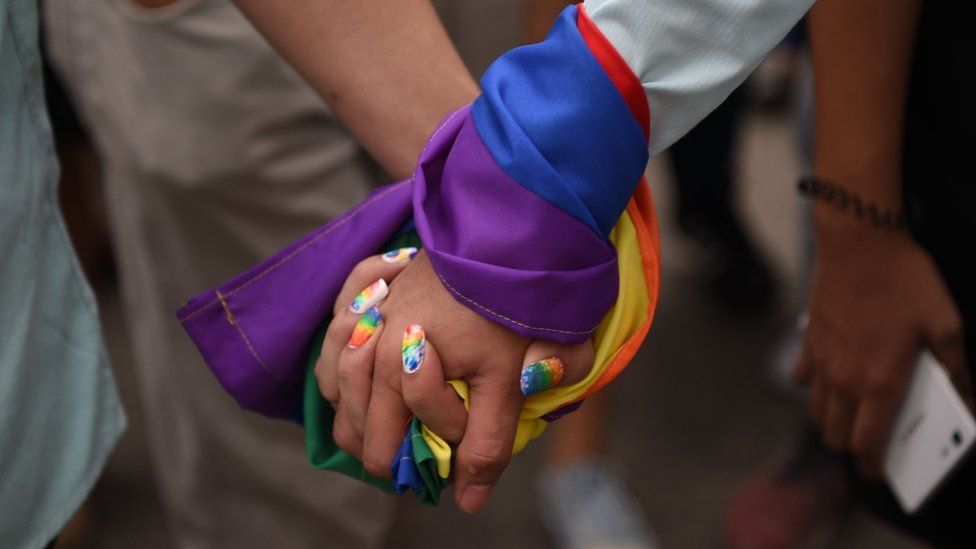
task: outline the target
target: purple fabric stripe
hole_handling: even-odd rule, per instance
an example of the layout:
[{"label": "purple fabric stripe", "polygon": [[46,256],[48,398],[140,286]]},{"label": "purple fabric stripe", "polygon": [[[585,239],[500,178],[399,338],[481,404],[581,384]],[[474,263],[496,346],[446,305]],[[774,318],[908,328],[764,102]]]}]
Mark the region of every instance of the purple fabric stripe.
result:
[{"label": "purple fabric stripe", "polygon": [[267,260],[216,288],[199,294],[180,309],[177,314],[185,329],[224,388],[245,408],[273,417],[293,419],[300,416],[306,348],[317,327],[329,313],[345,279],[358,262],[376,252],[410,216],[410,183],[405,181],[378,190],[353,210],[311,233]]},{"label": "purple fabric stripe", "polygon": [[457,300],[480,314],[526,336],[566,342],[585,341],[616,300],[618,288],[616,253],[612,246],[584,224],[509,177],[498,166],[476,131],[469,107],[458,110],[432,138],[420,158],[414,180],[414,218],[422,241],[436,271]]},{"label": "purple fabric stripe", "polygon": [[574,412],[580,408],[585,401],[581,400],[576,402],[568,404],[540,417],[545,421],[551,423],[570,413]]},{"label": "purple fabric stripe", "polygon": [[454,112],[434,134],[420,158],[415,178],[375,191],[365,202],[253,268],[210,291],[199,294],[180,309],[177,316],[224,388],[245,408],[273,417],[293,419],[300,417],[306,348],[318,325],[328,315],[345,280],[356,263],[373,254],[414,214],[417,230],[441,279],[463,305],[521,334],[564,342],[584,341],[617,298],[617,264],[615,250],[588,227],[501,172],[485,148],[466,107]]}]

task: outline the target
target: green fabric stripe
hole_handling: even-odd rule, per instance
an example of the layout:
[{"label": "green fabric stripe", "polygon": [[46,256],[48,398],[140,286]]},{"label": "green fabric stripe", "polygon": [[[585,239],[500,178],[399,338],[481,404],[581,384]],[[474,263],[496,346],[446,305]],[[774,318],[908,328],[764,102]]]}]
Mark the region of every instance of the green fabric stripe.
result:
[{"label": "green fabric stripe", "polygon": [[[307,456],[311,465],[319,469],[337,472],[372,485],[390,494],[396,494],[391,481],[375,477],[366,472],[362,462],[338,447],[332,436],[332,429],[335,413],[331,406],[320,394],[314,372],[315,364],[321,352],[321,348],[331,317],[324,320],[310,343],[304,394],[303,409]],[[426,489],[415,496],[423,503],[434,506],[438,505],[441,491],[447,486],[447,480],[439,477],[434,456],[422,436],[419,419],[413,418],[409,429],[417,466]],[[421,247],[421,241],[414,231],[391,240],[382,250],[387,251],[404,247]]]}]

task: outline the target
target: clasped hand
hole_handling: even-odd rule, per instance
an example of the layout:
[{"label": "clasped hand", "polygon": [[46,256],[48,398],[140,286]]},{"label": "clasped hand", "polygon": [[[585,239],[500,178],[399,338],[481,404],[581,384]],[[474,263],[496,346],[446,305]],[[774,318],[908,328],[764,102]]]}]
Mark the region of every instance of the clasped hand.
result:
[{"label": "clasped hand", "polygon": [[[334,318],[328,329],[315,371],[322,395],[337,411],[332,433],[339,447],[361,460],[369,474],[389,479],[390,466],[407,431],[407,419],[411,412],[437,434],[456,447],[453,475],[456,502],[463,511],[476,512],[485,504],[510,459],[520,413],[526,394],[581,381],[591,369],[593,360],[593,344],[564,345],[523,337],[471,311],[447,292],[424,252],[406,248],[368,258],[357,265],[348,277],[334,307]],[[465,380],[469,387],[469,411],[446,380]]]}]

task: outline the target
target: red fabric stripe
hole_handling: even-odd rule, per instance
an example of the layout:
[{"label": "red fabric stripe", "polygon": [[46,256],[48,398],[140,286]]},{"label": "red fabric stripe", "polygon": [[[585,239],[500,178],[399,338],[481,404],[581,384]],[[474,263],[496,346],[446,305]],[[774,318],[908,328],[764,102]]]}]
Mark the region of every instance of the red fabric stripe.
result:
[{"label": "red fabric stripe", "polygon": [[578,6],[578,28],[584,41],[619,91],[632,114],[639,124],[644,133],[645,137],[649,139],[649,109],[642,85],[637,77],[612,45],[586,13],[581,2]]}]

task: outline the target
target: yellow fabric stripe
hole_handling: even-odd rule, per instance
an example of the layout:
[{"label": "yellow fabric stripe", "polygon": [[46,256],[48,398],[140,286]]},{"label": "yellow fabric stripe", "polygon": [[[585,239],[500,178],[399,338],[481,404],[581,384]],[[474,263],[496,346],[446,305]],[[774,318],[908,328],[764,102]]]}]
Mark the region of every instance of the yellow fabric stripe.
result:
[{"label": "yellow fabric stripe", "polygon": [[[618,255],[619,289],[617,301],[594,333],[595,357],[594,366],[586,378],[574,385],[547,390],[528,397],[521,413],[514,443],[513,454],[522,450],[529,442],[542,434],[548,424],[540,417],[581,398],[589,387],[593,385],[628,338],[636,332],[646,319],[650,301],[635,227],[628,213],[624,212],[610,235],[610,241],[615,245]],[[452,449],[449,444],[423,425],[422,433],[436,460],[438,473],[444,479],[450,474]],[[459,380],[448,381],[468,407],[469,394],[467,384]]]}]

